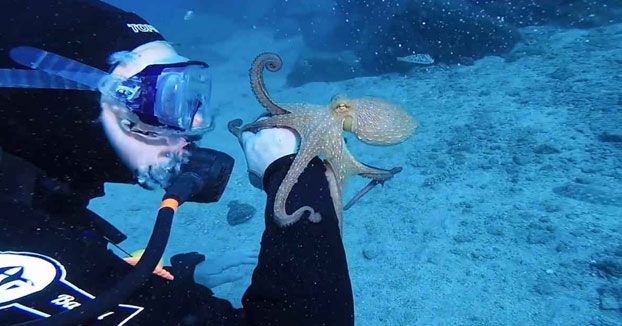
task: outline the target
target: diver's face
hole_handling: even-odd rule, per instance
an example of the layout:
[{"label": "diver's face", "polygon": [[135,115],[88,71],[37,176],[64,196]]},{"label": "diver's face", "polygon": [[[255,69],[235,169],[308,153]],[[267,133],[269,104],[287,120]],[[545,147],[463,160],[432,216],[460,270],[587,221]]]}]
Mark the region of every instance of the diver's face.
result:
[{"label": "diver's face", "polygon": [[143,187],[148,189],[163,188],[167,187],[171,178],[179,173],[180,166],[188,159],[188,154],[184,147],[189,144],[183,137],[166,136],[152,137],[133,130],[129,124],[117,113],[122,109],[113,102],[102,101],[101,122],[111,144],[125,165],[134,172],[138,183]]},{"label": "diver's face", "polygon": [[[129,119],[126,108],[120,103],[103,95],[101,102],[101,122],[111,144],[121,159],[127,167],[134,171],[139,184],[148,189],[152,189],[160,187],[167,187],[172,176],[177,175],[181,166],[188,158],[188,153],[184,148],[189,142],[181,136],[169,135],[154,135],[147,133]],[[142,46],[132,51],[132,59],[128,61],[119,63],[112,73],[125,77],[131,77],[149,65],[166,61],[175,60],[180,61],[184,59],[177,54],[174,49],[164,42],[153,42]]]}]

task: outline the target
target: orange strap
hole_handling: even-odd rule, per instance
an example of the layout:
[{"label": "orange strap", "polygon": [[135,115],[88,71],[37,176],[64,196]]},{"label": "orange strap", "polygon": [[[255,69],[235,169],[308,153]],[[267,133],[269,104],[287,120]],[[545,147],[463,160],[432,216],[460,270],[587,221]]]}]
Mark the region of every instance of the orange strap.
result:
[{"label": "orange strap", "polygon": [[175,213],[179,205],[179,204],[177,200],[169,198],[162,201],[160,208],[161,209],[166,207],[171,208]]}]

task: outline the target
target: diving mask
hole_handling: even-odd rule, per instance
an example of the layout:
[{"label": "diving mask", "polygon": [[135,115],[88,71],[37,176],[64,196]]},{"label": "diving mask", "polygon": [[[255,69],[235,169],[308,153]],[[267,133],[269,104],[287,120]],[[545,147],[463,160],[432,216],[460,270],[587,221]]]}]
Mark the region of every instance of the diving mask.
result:
[{"label": "diving mask", "polygon": [[204,62],[193,61],[171,64],[154,64],[146,67],[134,76],[126,78],[108,73],[81,63],[40,49],[29,47],[16,47],[9,52],[13,60],[34,70],[0,69],[0,87],[48,88],[63,89],[78,89],[97,90],[104,95],[109,96],[121,103],[144,123],[157,127],[159,131],[183,135],[200,135],[213,128],[213,114],[209,104],[211,92],[211,76]]}]

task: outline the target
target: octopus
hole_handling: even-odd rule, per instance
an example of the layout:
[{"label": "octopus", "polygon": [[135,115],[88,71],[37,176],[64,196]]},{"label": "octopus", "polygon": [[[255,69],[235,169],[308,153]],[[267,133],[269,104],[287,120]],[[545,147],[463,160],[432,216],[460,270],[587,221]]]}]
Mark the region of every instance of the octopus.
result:
[{"label": "octopus", "polygon": [[[343,135],[343,131],[352,133],[363,142],[374,145],[389,145],[401,143],[413,134],[417,128],[417,122],[399,106],[376,97],[366,97],[353,99],[338,95],[334,96],[328,105],[295,104],[276,104],[269,95],[264,84],[263,69],[276,73],[282,66],[282,59],[275,53],[262,53],[253,61],[250,71],[250,81],[252,90],[260,104],[268,111],[264,118],[243,126],[241,118],[229,121],[229,131],[241,140],[241,133],[248,131],[254,132],[266,128],[283,127],[292,129],[298,134],[300,142],[298,153],[279,188],[275,197],[274,206],[275,222],[281,226],[287,226],[299,221],[305,212],[309,212],[308,219],[313,222],[321,221],[321,214],[309,206],[303,206],[290,213],[286,211],[285,205],[289,194],[311,160],[317,156],[323,158],[326,166],[331,195],[337,214],[340,230],[342,222],[342,210],[348,209],[375,186],[384,183],[402,170],[399,166],[391,169],[382,169],[359,162],[348,150]],[[358,175],[371,179],[370,183],[355,195],[353,199],[344,207],[340,198],[346,180],[353,175]]]}]

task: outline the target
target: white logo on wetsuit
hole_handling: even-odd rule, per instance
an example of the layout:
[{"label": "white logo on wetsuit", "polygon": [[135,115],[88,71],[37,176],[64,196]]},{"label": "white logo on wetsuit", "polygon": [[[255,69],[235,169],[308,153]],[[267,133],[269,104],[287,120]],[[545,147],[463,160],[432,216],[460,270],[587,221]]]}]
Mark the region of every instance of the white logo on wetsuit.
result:
[{"label": "white logo on wetsuit", "polygon": [[53,264],[37,257],[12,254],[1,254],[0,259],[0,304],[15,300],[40,291],[53,282],[57,275],[57,270]]},{"label": "white logo on wetsuit", "polygon": [[[16,312],[38,318],[45,318],[58,313],[76,308],[89,301],[95,299],[93,295],[81,289],[65,279],[67,273],[63,265],[50,257],[34,253],[24,252],[0,252],[0,320],[3,320],[3,314],[11,315]],[[94,321],[93,325],[110,326],[122,326],[142,311],[143,307],[125,304],[119,304],[113,309],[102,314]]]},{"label": "white logo on wetsuit", "polygon": [[134,33],[141,33],[139,32],[148,33],[159,33],[159,32],[154,26],[147,24],[127,24],[127,27],[132,29]]}]

